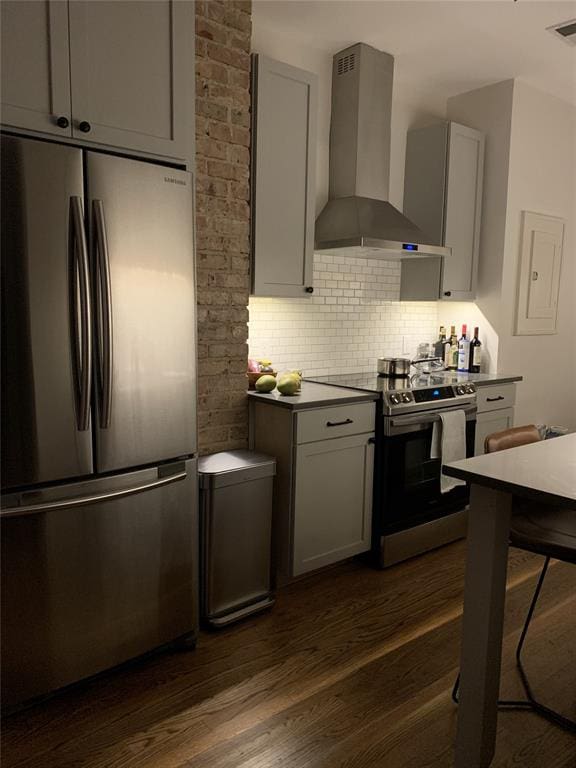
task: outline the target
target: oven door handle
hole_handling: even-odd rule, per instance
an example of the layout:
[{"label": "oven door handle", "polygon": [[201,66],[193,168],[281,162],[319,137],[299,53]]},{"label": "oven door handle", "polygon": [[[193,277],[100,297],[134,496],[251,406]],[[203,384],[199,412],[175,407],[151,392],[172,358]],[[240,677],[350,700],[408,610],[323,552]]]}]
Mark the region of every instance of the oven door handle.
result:
[{"label": "oven door handle", "polygon": [[[440,413],[436,412],[437,413],[427,414],[421,413],[408,416],[408,415],[396,418],[391,417],[390,426],[393,428],[416,425],[433,423],[440,420]],[[464,410],[466,419],[468,420],[476,416],[476,408],[471,409],[452,409],[446,412],[454,412],[454,410]]]}]

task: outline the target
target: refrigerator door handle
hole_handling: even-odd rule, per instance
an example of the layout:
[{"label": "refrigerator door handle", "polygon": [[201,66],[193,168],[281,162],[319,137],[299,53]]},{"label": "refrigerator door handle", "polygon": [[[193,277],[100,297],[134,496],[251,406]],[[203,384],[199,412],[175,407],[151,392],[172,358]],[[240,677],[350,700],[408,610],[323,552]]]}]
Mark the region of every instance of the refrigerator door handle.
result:
[{"label": "refrigerator door handle", "polygon": [[110,428],[111,418],[113,361],[112,316],[110,266],[105,220],[103,200],[94,200],[92,205],[95,236],[94,242],[98,304],[98,318],[97,322],[99,347],[98,354],[98,375],[100,395],[99,412],[101,429]]},{"label": "refrigerator door handle", "polygon": [[[90,408],[92,373],[92,336],[90,286],[88,252],[84,222],[82,198],[78,196],[71,196],[71,239],[70,246],[72,257],[72,276],[70,289],[72,310],[73,343],[75,348],[74,361],[75,359],[78,398],[77,425],[78,431],[87,431],[90,427]],[[78,287],[76,283],[76,275],[78,275]],[[78,311],[78,296],[79,298],[79,314]]]},{"label": "refrigerator door handle", "polygon": [[171,475],[165,476],[153,481],[136,486],[103,493],[71,498],[50,502],[12,507],[3,508],[0,512],[0,517],[10,517],[72,508],[105,501],[117,499],[133,495],[170,484],[185,479],[187,475],[186,471],[180,471]]}]

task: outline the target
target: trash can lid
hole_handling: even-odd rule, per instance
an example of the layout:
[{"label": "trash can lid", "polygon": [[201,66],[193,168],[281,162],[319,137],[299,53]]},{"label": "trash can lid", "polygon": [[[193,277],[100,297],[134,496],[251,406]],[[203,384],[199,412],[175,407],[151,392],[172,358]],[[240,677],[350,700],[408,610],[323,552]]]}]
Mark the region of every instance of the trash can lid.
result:
[{"label": "trash can lid", "polygon": [[202,488],[215,487],[220,487],[233,484],[272,476],[276,474],[276,458],[246,450],[236,450],[234,451],[223,452],[201,457],[198,462],[198,470],[200,478],[200,484]]}]

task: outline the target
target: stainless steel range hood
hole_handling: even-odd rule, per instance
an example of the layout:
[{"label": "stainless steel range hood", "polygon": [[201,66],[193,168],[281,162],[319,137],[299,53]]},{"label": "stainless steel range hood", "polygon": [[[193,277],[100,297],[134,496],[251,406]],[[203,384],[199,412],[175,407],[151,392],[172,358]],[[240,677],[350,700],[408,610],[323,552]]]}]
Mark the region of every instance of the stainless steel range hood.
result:
[{"label": "stainless steel range hood", "polygon": [[438,245],[387,201],[389,191],[391,114],[394,58],[361,42],[336,54],[333,59],[331,128],[330,135],[329,200],[316,221],[315,250],[339,255],[368,257],[387,260],[431,255],[440,256],[450,255],[450,248]]}]

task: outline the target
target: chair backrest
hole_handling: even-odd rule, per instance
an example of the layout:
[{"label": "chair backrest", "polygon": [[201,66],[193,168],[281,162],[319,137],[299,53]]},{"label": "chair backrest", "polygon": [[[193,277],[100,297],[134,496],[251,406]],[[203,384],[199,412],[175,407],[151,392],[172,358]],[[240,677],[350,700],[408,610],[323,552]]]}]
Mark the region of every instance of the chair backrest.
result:
[{"label": "chair backrest", "polygon": [[523,426],[510,428],[502,431],[493,433],[487,436],[485,440],[485,453],[491,453],[536,442],[541,440],[540,432],[535,425],[525,425]]},{"label": "chair backrest", "polygon": [[[539,501],[531,501],[527,499],[515,499],[510,535],[510,543],[517,548],[576,564],[576,516],[573,511],[554,506],[548,506]],[[485,441],[485,452],[490,453],[541,441],[539,430],[533,425],[526,425],[490,434]]]}]

